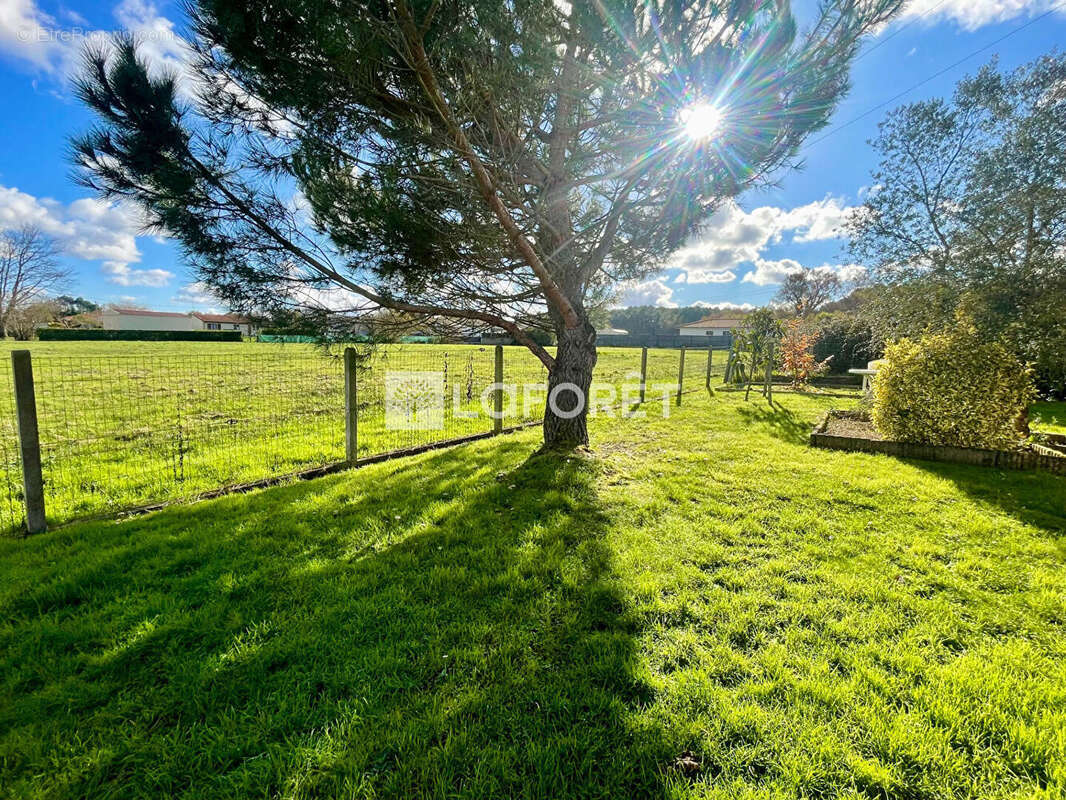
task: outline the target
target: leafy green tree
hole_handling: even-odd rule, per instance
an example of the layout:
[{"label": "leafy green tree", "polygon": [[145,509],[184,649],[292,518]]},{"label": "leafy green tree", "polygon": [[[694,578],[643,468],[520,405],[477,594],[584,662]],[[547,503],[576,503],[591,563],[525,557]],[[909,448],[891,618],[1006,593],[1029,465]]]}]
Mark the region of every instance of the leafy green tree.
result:
[{"label": "leafy green tree", "polygon": [[[598,305],[616,282],[652,274],[726,200],[763,181],[777,168],[789,166],[805,137],[825,124],[848,84],[848,69],[862,35],[897,12],[903,0],[834,0],[823,4],[812,27],[802,34],[783,0],[602,0],[580,4],[545,0],[353,0],[198,0],[189,8],[197,61],[183,84],[198,89],[195,102],[180,101],[176,76],[150,74],[130,38],[119,38],[113,52],[91,51],[77,84],[80,97],[98,116],[98,126],[73,144],[85,181],[106,196],[138,201],[151,221],[177,238],[205,284],[233,307],[243,309],[315,301],[352,319],[381,308],[503,329],[541,358],[562,415],[545,410],[545,444],[567,447],[588,442],[584,402],[596,360],[595,333],[585,309]],[[548,327],[559,342],[554,356],[533,339],[531,330]]]},{"label": "leafy green tree", "polygon": [[100,310],[100,306],[94,302],[80,296],[75,298],[69,295],[60,295],[54,299],[58,306],[60,317],[71,317],[83,314],[87,314],[96,312]]},{"label": "leafy green tree", "polygon": [[776,361],[775,353],[783,335],[783,328],[772,310],[768,308],[758,308],[746,317],[744,326],[733,331],[733,342],[731,355],[734,365],[731,376],[734,382],[746,384],[745,401],[749,396],[753,383],[761,377],[763,381],[762,393],[772,402],[772,370]]},{"label": "leafy green tree", "polygon": [[870,295],[871,320],[886,339],[953,327],[957,309],[974,321],[981,336],[1003,341],[1021,359],[1035,364],[1047,385],[1066,364],[1066,255],[1066,56],[1055,52],[1007,74],[997,71],[995,61],[959,84],[951,100],[936,99],[903,106],[887,115],[873,144],[883,158],[873,180],[878,187],[851,222],[852,250],[857,260],[870,266],[883,289]]},{"label": "leafy green tree", "polygon": [[647,335],[658,334],[676,327],[680,324],[680,317],[678,309],[646,305],[611,310],[611,323],[612,327],[623,329],[634,335]]}]

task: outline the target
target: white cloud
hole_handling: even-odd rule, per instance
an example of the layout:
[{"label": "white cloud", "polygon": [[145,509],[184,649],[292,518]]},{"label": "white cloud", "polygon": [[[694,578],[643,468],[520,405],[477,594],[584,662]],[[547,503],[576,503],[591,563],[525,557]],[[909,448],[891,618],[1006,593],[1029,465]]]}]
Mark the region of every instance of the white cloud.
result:
[{"label": "white cloud", "polygon": [[163,269],[134,270],[129,266],[140,262],[141,256],[136,239],[143,226],[143,219],[139,211],[130,206],[87,197],[65,204],[50,198],[38,198],[14,187],[0,186],[0,230],[8,230],[27,225],[35,226],[55,239],[65,255],[86,260],[104,262],[101,268],[108,280],[119,285],[164,286],[173,274]]},{"label": "white cloud", "polygon": [[140,227],[138,216],[127,207],[91,198],[82,198],[66,206],[52,198],[38,198],[12,187],[0,186],[0,229],[13,229],[27,224],[36,226],[56,239],[68,255],[90,260],[98,259],[125,262],[139,262],[140,256],[136,243],[136,235]]},{"label": "white cloud", "polygon": [[866,277],[867,273],[866,268],[860,265],[852,264],[838,266],[835,269],[841,281],[848,283],[852,283],[860,281]]},{"label": "white cloud", "polygon": [[60,58],[65,45],[52,35],[56,23],[55,19],[39,10],[33,0],[3,0],[0,4],[0,49],[7,54],[27,62],[36,69],[50,71]]},{"label": "white cloud", "polygon": [[730,270],[715,270],[695,268],[680,272],[675,278],[673,282],[676,283],[703,284],[708,283],[730,283],[737,279],[736,273]]},{"label": "white cloud", "polygon": [[173,22],[160,14],[155,4],[144,0],[124,0],[114,9],[114,15],[120,26],[134,34],[140,46],[140,54],[151,65],[158,69],[166,68],[178,73],[184,71],[190,59],[191,54],[185,43],[175,32]]},{"label": "white cloud", "polygon": [[[774,261],[760,259],[755,262],[755,269],[745,274],[741,281],[761,286],[780,284],[787,275],[802,271],[806,268],[796,260],[786,258]],[[824,264],[811,269],[815,271],[829,271],[837,274],[841,281],[845,283],[853,283],[863,278],[867,272],[862,266],[853,264],[841,265],[834,265]]]},{"label": "white cloud", "polygon": [[[74,12],[62,11],[63,25],[54,17],[40,10],[34,0],[0,0],[0,50],[35,69],[52,75],[57,79],[64,79],[78,66],[80,55],[88,42],[103,43],[109,40],[112,31],[85,29],[86,21]],[[188,47],[175,31],[173,22],[161,14],[155,4],[146,0],[123,0],[114,9],[114,15],[119,27],[130,31],[137,37],[142,55],[155,70],[168,69],[179,74],[185,71],[191,56]]]},{"label": "white cloud", "polygon": [[290,298],[299,305],[305,308],[336,312],[352,312],[360,310],[365,310],[371,307],[366,299],[360,295],[344,287],[338,286],[332,286],[328,288],[317,288],[309,286],[301,285],[292,288],[288,293]]},{"label": "white cloud", "polygon": [[713,215],[699,239],[678,251],[671,260],[669,266],[687,271],[694,270],[724,271],[740,262],[753,261],[778,233],[777,223],[783,213],[780,209],[765,207],[745,212],[731,202]]},{"label": "white cloud", "polygon": [[67,7],[61,6],[57,13],[66,21],[74,25],[84,27],[90,25],[86,18],[76,11]]},{"label": "white cloud", "polygon": [[737,276],[735,272],[728,270],[721,271],[693,269],[687,272],[687,282],[691,284],[722,283],[729,283],[735,281]]},{"label": "white cloud", "polygon": [[842,224],[852,209],[837,198],[827,197],[790,210],[765,205],[746,213],[734,203],[727,204],[713,216],[698,240],[677,251],[668,263],[668,268],[683,270],[685,278],[678,277],[675,282],[700,283],[725,283],[736,279],[735,268],[738,264],[757,261],[768,246],[780,242],[786,234],[791,233],[793,242],[805,243],[843,237]]},{"label": "white cloud", "polygon": [[696,301],[689,304],[692,306],[702,308],[726,311],[729,310],[735,310],[748,311],[753,310],[756,306],[751,303],[736,303],[728,301],[723,301],[712,303],[704,301]]},{"label": "white cloud", "polygon": [[752,283],[759,286],[764,286],[781,283],[787,275],[802,271],[804,266],[794,260],[788,258],[775,261],[757,259],[755,263],[756,267],[754,271],[749,272],[744,275],[742,282]]},{"label": "white cloud", "polygon": [[1060,13],[1066,14],[1066,6],[1061,5],[1061,0],[912,0],[906,6],[898,21],[906,22],[917,19],[932,23],[945,20],[952,21],[965,30],[972,31],[986,25],[1004,22],[1020,16],[1032,17],[1057,7]]},{"label": "white cloud", "polygon": [[102,265],[101,270],[109,282],[124,286],[137,286],[160,287],[168,285],[174,273],[161,269],[148,269],[140,270],[130,268],[126,263],[107,261]]},{"label": "white cloud", "polygon": [[172,302],[178,305],[187,305],[197,307],[197,308],[213,304],[217,304],[219,300],[217,296],[213,294],[205,283],[197,281],[185,285],[180,288],[176,295],[172,298]]},{"label": "white cloud", "polygon": [[624,307],[646,305],[650,305],[667,308],[677,308],[677,303],[672,301],[673,289],[661,280],[653,279],[641,282],[633,281],[625,282],[621,287],[621,293],[614,307]]},{"label": "white cloud", "polygon": [[793,230],[797,232],[793,240],[801,243],[839,238],[843,236],[842,226],[847,216],[852,211],[851,207],[843,206],[841,200],[830,197],[820,200],[795,209],[785,214],[779,223],[779,231]]}]

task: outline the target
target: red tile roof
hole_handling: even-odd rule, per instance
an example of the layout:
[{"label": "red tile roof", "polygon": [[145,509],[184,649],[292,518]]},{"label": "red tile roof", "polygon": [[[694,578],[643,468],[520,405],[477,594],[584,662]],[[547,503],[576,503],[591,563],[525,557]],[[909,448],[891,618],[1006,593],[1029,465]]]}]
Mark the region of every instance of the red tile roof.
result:
[{"label": "red tile roof", "polygon": [[249,319],[231,314],[210,314],[193,312],[193,316],[204,322],[239,324],[249,324]]},{"label": "red tile roof", "polygon": [[212,314],[196,312],[187,313],[156,311],[119,307],[115,307],[110,310],[126,315],[156,317],[179,318],[195,317],[203,322],[237,324],[249,324],[250,321],[246,318],[230,314]]}]

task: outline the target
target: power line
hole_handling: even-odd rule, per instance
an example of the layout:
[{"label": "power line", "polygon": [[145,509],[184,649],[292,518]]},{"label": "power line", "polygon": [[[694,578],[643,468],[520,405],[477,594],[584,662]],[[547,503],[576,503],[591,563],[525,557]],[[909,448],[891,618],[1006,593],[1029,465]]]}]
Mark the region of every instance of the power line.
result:
[{"label": "power line", "polygon": [[851,64],[856,63],[875,51],[888,42],[919,21],[931,15],[947,2],[947,0],[940,0],[937,4],[916,16],[889,35],[882,38],[870,48],[856,57]]},{"label": "power line", "polygon": [[[918,88],[949,72],[979,54],[1001,43],[1012,36],[1028,28],[1054,13],[1066,7],[1066,5],[1058,5],[1051,8],[993,41],[972,52],[959,60],[931,75],[885,101],[869,109],[858,116],[828,131],[821,136],[809,142],[808,146],[816,144],[884,107],[893,103]],[[745,293],[744,298],[761,299],[772,292],[776,293],[778,287],[765,287]],[[858,57],[857,61],[900,33],[920,18],[920,16],[897,31],[870,50]],[[931,14],[947,1],[942,1],[921,16]]]},{"label": "power line", "polygon": [[813,146],[838,132],[867,117],[877,111],[895,102],[911,92],[951,71],[972,58],[996,46],[1012,36],[1028,28],[1066,6],[1055,6],[1050,9],[991,42],[965,56],[881,103],[869,109],[858,116],[842,124],[831,129],[822,135],[808,142],[806,146]]}]

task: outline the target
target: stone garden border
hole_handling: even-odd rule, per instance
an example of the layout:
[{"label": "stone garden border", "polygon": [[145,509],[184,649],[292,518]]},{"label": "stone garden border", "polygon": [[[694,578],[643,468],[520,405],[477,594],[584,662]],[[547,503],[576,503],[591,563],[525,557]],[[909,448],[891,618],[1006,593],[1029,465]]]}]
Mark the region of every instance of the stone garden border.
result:
[{"label": "stone garden border", "polygon": [[1021,470],[1038,470],[1066,476],[1066,457],[1046,447],[1039,448],[1039,452],[1029,451],[1008,451],[933,445],[924,445],[895,441],[867,439],[859,437],[843,436],[825,433],[830,420],[835,417],[847,417],[854,418],[855,412],[830,410],[819,420],[810,436],[810,444],[815,447],[834,450],[885,454],[903,458]]}]

